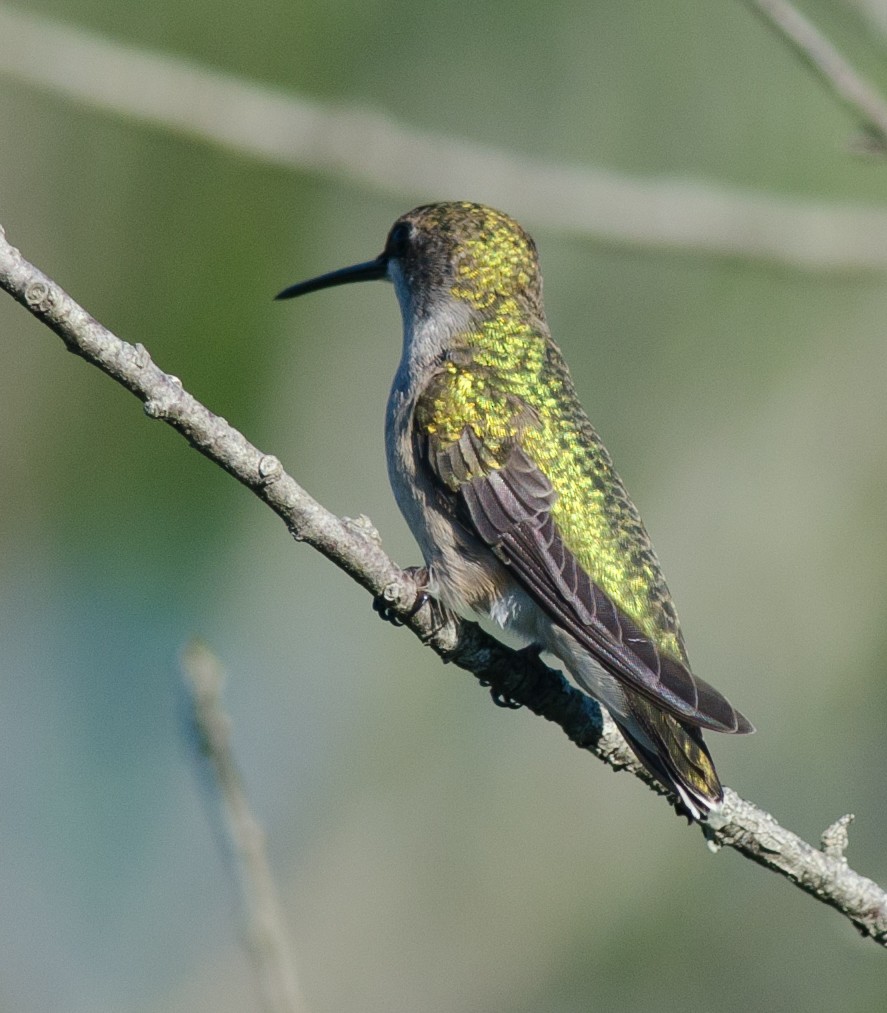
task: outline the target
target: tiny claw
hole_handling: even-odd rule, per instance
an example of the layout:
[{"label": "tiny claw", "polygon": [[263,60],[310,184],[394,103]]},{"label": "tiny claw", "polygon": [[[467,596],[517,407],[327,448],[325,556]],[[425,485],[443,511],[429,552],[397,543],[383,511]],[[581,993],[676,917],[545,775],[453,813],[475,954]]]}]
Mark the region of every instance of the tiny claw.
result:
[{"label": "tiny claw", "polygon": [[494,689],[490,689],[490,695],[492,700],[495,705],[501,708],[512,710],[517,710],[522,708],[523,704]]},{"label": "tiny claw", "polygon": [[688,826],[692,826],[696,819],[686,806],[681,803],[676,803],[675,808],[676,814],[680,817],[686,818]]},{"label": "tiny claw", "polygon": [[423,607],[432,600],[428,592],[424,590],[420,590],[417,595],[413,605],[406,614],[406,619],[408,620],[413,618],[421,609]]},{"label": "tiny claw", "polygon": [[373,610],[379,615],[381,619],[397,627],[405,625],[404,623],[394,612],[394,603],[386,599],[384,595],[375,596],[372,602]]}]

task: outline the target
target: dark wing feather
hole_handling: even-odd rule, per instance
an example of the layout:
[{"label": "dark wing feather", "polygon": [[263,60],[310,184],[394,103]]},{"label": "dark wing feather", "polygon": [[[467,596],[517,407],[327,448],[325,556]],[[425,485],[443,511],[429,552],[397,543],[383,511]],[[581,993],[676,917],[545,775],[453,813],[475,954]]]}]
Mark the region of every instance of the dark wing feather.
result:
[{"label": "dark wing feather", "polygon": [[658,650],[656,645],[589,577],[559,535],[550,510],[557,496],[546,476],[515,441],[499,449],[494,461],[481,438],[468,426],[457,441],[444,444],[432,434],[424,437],[428,463],[443,483],[460,498],[470,525],[511,569],[517,579],[554,620],[585,646],[604,668],[656,704],[692,724],[724,732],[750,732],[753,726],[715,689],[693,675],[681,661]]}]

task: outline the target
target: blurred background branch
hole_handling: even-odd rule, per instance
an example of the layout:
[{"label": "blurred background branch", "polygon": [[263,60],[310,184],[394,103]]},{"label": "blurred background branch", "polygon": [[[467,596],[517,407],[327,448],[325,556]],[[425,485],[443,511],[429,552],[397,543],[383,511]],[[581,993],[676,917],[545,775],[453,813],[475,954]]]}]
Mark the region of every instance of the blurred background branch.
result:
[{"label": "blurred background branch", "polygon": [[801,58],[822,80],[831,91],[863,124],[870,137],[873,150],[887,151],[887,103],[877,89],[864,79],[823,33],[787,0],[746,0],[781,36]]},{"label": "blurred background branch", "polygon": [[181,665],[197,740],[198,759],[210,767],[212,800],[220,811],[246,933],[247,948],[254,965],[263,1007],[269,1013],[308,1013],[299,988],[292,956],[292,946],[266,853],[264,832],[253,813],[244,789],[231,746],[231,722],[222,705],[224,677],[219,658],[205,645],[193,639],[181,653]]},{"label": "blurred background branch", "polygon": [[[483,186],[491,192],[488,201],[506,209],[529,226],[544,226],[632,245],[778,262],[797,268],[836,272],[887,268],[887,211],[877,206],[786,197],[750,190],[732,189],[699,180],[637,177],[603,169],[543,160],[453,136],[412,129],[380,111],[364,107],[328,105],[166,54],[135,48],[56,21],[0,4],[0,73],[19,82],[116,115],[145,122],[228,149],[255,160],[293,168],[324,171],[396,196],[472,196]],[[880,107],[871,100],[870,117]]]}]

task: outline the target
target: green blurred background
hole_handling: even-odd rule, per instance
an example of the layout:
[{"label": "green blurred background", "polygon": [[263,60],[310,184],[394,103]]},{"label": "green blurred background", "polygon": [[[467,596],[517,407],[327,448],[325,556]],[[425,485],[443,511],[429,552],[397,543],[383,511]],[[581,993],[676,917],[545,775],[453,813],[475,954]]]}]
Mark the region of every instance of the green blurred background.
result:
[{"label": "green blurred background", "polygon": [[[701,838],[629,776],[614,776],[538,718],[496,710],[475,682],[373,617],[368,597],[307,547],[295,545],[273,515],[95,369],[65,354],[59,340],[4,295],[0,379],[0,1010],[242,1011],[258,1007],[225,862],[186,740],[176,654],[197,633],[224,659],[234,742],[246,785],[265,829],[309,1009],[313,1012],[883,1010],[885,957],[834,913],[734,853],[709,854]],[[861,872],[887,882],[885,614],[887,453],[886,272],[810,272],[764,262],[624,246],[556,229],[522,214],[541,247],[549,314],[585,402],[648,523],[680,609],[693,663],[757,723],[753,739],[710,738],[724,780],[812,842],[842,812],[857,813],[848,859]],[[474,192],[387,192],[261,161],[56,97],[4,76],[0,67],[0,218],[11,241],[124,339],[143,342],[159,364],[286,466],[313,495],[341,515],[369,514],[398,562],[419,561],[387,488],[382,445],[383,404],[399,354],[400,315],[388,286],[359,286],[281,306],[270,297],[291,281],[376,255],[393,218],[424,199],[463,198],[498,203],[499,181],[479,177]],[[742,2],[525,0],[388,2],[22,0],[20,8],[140,49],[168,53],[302,96],[376,108],[419,130],[459,136],[537,158],[823,201],[886,205],[886,163],[848,154],[856,125]],[[861,4],[810,1],[804,8],[887,91],[886,41],[869,33]]]}]

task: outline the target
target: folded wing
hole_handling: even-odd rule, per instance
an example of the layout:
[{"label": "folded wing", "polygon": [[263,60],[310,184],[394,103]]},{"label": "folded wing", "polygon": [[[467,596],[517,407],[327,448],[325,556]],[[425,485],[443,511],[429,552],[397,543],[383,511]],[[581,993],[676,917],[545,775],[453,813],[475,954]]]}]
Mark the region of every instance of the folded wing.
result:
[{"label": "folded wing", "polygon": [[516,439],[496,441],[495,453],[473,425],[466,425],[456,440],[446,440],[430,430],[416,433],[430,468],[456,502],[458,514],[512,571],[517,579],[546,612],[592,654],[602,667],[657,705],[690,724],[723,732],[746,733],[754,728],[716,689],[694,675],[682,661],[665,652],[593,581],[561,538],[552,511],[557,494],[546,476]]}]

